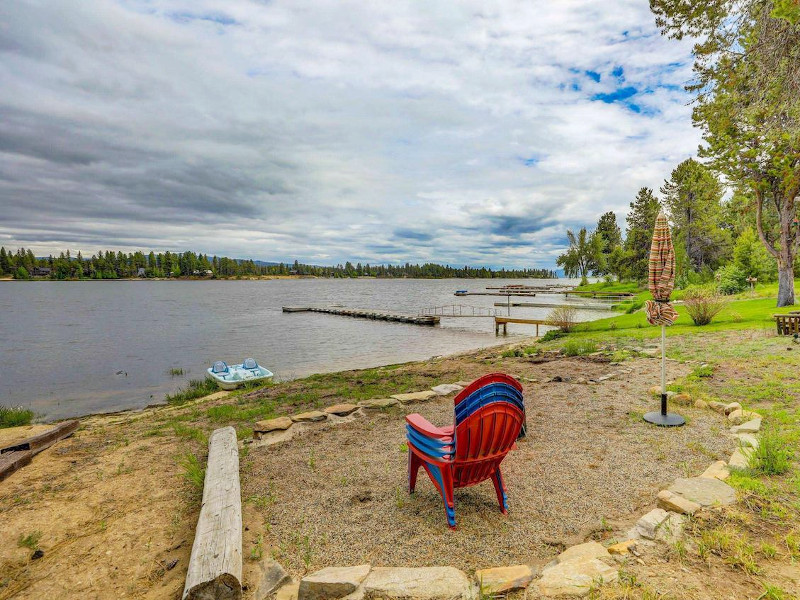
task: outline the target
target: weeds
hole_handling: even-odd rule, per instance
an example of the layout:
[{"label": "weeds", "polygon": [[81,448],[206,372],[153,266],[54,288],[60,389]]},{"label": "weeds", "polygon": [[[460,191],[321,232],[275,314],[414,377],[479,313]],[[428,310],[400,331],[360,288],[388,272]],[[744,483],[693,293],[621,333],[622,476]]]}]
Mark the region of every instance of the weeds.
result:
[{"label": "weeds", "polygon": [[262,559],[263,553],[263,537],[260,533],[257,537],[253,547],[251,548],[250,555],[250,559],[254,561]]},{"label": "weeds", "polygon": [[181,368],[170,368],[169,371],[169,375],[172,377],[184,376],[184,370]]},{"label": "weeds", "polygon": [[205,468],[201,465],[197,456],[191,453],[187,453],[181,457],[180,464],[183,469],[182,477],[192,486],[193,490],[202,494],[205,476]]},{"label": "weeds", "polygon": [[7,428],[30,424],[36,414],[32,410],[21,407],[10,407],[0,406],[0,428]]},{"label": "weeds", "polygon": [[590,354],[597,351],[598,348],[596,343],[592,340],[582,339],[578,339],[574,340],[568,340],[563,347],[564,354],[567,356],[580,356]]},{"label": "weeds", "polygon": [[168,404],[179,405],[189,401],[195,399],[209,395],[219,390],[217,383],[208,376],[204,379],[196,379],[190,380],[186,388],[182,388],[173,394],[166,394],[165,399]]},{"label": "weeds", "polygon": [[774,429],[770,428],[765,430],[762,434],[757,448],[753,451],[749,459],[749,466],[755,473],[766,475],[780,475],[786,473],[790,467],[792,454],[789,446],[786,440]]},{"label": "weeds", "polygon": [[25,547],[30,549],[34,551],[39,548],[39,542],[42,536],[42,531],[37,530],[27,535],[20,535],[17,543],[19,548]]}]

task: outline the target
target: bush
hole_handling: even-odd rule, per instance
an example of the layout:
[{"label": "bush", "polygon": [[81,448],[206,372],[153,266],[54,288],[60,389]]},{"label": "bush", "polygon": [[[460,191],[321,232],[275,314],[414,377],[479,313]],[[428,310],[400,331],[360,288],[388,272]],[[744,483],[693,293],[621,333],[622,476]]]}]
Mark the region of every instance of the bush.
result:
[{"label": "bush", "polygon": [[165,398],[167,403],[172,404],[182,404],[193,399],[199,398],[213,393],[219,390],[217,383],[209,376],[204,379],[196,379],[190,380],[187,387],[179,390],[174,394],[167,394]]},{"label": "bush", "polygon": [[21,407],[8,407],[0,406],[0,428],[7,428],[30,424],[35,415],[35,414],[32,410]]},{"label": "bush", "polygon": [[719,269],[716,274],[717,282],[717,288],[719,292],[726,295],[730,295],[742,292],[746,290],[748,286],[747,279],[747,274],[734,265],[730,264]]},{"label": "bush", "polygon": [[570,332],[578,322],[576,309],[572,307],[559,307],[552,310],[547,317],[548,324],[557,327],[563,332]]},{"label": "bush", "polygon": [[561,338],[567,334],[565,332],[558,330],[551,330],[546,332],[544,336],[542,336],[537,342],[547,342]]},{"label": "bush", "polygon": [[785,473],[789,470],[791,461],[791,451],[788,442],[777,432],[769,429],[764,431],[760,437],[758,446],[751,455],[749,461],[749,467],[759,474],[770,475],[780,475]]},{"label": "bush", "polygon": [[709,324],[712,320],[722,309],[726,303],[724,298],[714,291],[706,289],[698,288],[688,291],[684,298],[684,303],[687,311],[696,326],[701,326]]},{"label": "bush", "polygon": [[598,348],[596,344],[593,340],[570,340],[564,345],[563,349],[566,356],[579,356],[589,354],[596,352]]}]

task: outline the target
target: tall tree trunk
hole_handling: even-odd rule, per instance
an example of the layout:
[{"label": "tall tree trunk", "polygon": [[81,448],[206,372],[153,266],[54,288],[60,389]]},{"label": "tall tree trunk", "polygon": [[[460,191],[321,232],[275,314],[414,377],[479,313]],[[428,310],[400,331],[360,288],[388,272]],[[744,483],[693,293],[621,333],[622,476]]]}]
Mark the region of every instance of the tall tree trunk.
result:
[{"label": "tall tree trunk", "polygon": [[756,191],[756,223],[759,236],[769,253],[776,258],[778,266],[778,279],[779,285],[777,307],[782,307],[794,305],[795,301],[793,263],[796,249],[796,238],[800,233],[792,230],[795,213],[794,206],[795,190],[785,197],[778,203],[779,209],[779,224],[780,230],[779,245],[776,249],[768,239],[764,231],[762,218],[764,197],[761,191]]}]

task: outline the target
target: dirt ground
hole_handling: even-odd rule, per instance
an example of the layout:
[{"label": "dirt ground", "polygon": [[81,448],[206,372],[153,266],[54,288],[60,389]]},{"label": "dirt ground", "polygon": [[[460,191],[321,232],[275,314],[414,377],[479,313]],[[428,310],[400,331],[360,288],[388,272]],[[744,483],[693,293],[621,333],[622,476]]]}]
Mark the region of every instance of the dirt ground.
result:
[{"label": "dirt ground", "polygon": [[[500,514],[492,482],[456,491],[457,531],[448,530],[439,494],[422,470],[413,497],[406,492],[407,459],[404,414],[418,411],[436,425],[451,424],[453,417],[453,396],[366,415],[346,424],[316,426],[281,446],[251,449],[243,473],[243,496],[261,508],[264,526],[254,523],[248,535],[252,544],[260,534],[278,560],[296,575],[325,566],[370,563],[377,566],[452,565],[467,571],[494,565],[546,562],[565,546],[582,541],[591,535],[604,537],[615,524],[636,519],[660,490],[678,477],[699,474],[714,460],[728,456],[734,443],[711,430],[723,425],[720,416],[706,410],[684,409],[690,424],[680,429],[653,428],[641,421],[641,414],[657,404],[645,391],[658,379],[659,361],[642,359],[625,363],[631,372],[599,384],[524,382],[528,435],[502,464],[511,508],[507,517]],[[558,375],[575,379],[599,377],[615,369],[606,364],[575,358],[536,365],[521,358],[510,371],[518,377],[545,381]],[[676,376],[687,368],[675,366],[670,371]]]},{"label": "dirt ground", "polygon": [[[522,378],[528,410],[528,437],[503,463],[511,513],[500,515],[491,483],[456,491],[457,532],[447,530],[440,497],[422,471],[414,498],[407,496],[403,416],[418,411],[436,425],[452,421],[452,396],[366,415],[346,424],[313,426],[284,445],[269,448],[243,447],[241,457],[246,598],[252,598],[257,562],[251,558],[274,555],[294,576],[323,566],[357,564],[455,565],[464,568],[526,562],[539,565],[570,543],[621,535],[652,502],[657,491],[676,477],[698,473],[713,460],[727,457],[734,444],[724,436],[723,418],[711,412],[680,408],[689,420],[685,428],[668,430],[646,427],[640,414],[657,406],[646,390],[657,381],[658,361],[646,358],[631,359],[617,367],[588,356],[539,362],[526,357],[501,358],[499,348],[474,353],[377,370],[345,372],[284,383],[237,398],[220,396],[179,407],[84,419],[77,433],[35,457],[32,463],[0,483],[0,600],[11,598],[180,598],[199,511],[199,492],[184,478],[184,457],[190,452],[205,463],[205,435],[216,427],[233,423],[245,438],[252,421],[222,422],[213,419],[208,409],[232,404],[249,409],[262,403],[281,415],[355,399],[348,390],[370,392],[378,379],[390,393],[430,387],[500,370]],[[640,557],[626,571],[677,599],[758,598],[756,581],[718,560],[710,565],[680,564],[657,553]],[[576,382],[622,369],[627,372],[596,385]],[[670,378],[684,377],[691,366],[670,362]],[[547,381],[554,376],[573,379],[568,382]],[[44,552],[34,560],[34,548]]]}]

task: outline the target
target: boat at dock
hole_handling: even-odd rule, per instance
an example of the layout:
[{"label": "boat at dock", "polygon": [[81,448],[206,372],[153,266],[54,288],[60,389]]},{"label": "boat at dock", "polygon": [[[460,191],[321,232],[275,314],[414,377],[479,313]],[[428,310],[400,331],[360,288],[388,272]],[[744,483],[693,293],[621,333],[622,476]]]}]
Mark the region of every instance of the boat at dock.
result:
[{"label": "boat at dock", "polygon": [[273,373],[267,369],[258,365],[254,358],[246,358],[242,364],[228,365],[223,361],[216,361],[207,371],[208,375],[214,379],[222,390],[233,390],[249,382],[262,382],[273,378]]}]

